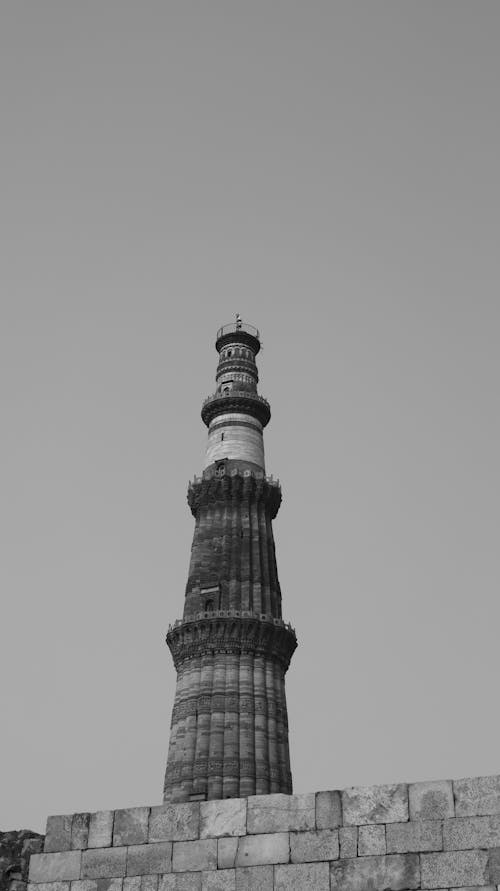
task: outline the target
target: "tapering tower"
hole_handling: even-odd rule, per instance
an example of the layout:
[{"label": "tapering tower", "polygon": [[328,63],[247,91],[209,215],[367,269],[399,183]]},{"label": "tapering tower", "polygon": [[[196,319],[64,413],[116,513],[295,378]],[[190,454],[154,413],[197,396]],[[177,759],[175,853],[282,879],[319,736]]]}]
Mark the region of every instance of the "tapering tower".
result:
[{"label": "tapering tower", "polygon": [[260,349],[259,332],[238,320],[218,330],[216,348],[219,354],[215,393],[203,402],[201,417],[209,429],[204,472],[189,485],[188,502],[196,521],[182,618],[169,628],[167,640],[177,672],[177,685],[172,717],[164,796],[169,801],[223,798],[292,791],[284,677],[297,644],[294,630],[283,621],[272,524],[281,503],[280,483],[265,474],[263,431],[270,418],[270,404],[257,393],[258,373],[255,359]]}]

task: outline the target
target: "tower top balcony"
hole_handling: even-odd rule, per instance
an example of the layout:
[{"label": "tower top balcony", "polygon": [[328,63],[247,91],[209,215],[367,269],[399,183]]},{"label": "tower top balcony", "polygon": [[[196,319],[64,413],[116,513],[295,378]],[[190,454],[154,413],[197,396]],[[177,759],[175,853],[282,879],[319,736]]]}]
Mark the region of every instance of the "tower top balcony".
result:
[{"label": "tower top balcony", "polygon": [[236,321],[222,326],[218,329],[216,343],[216,348],[219,353],[227,344],[234,343],[239,343],[247,345],[256,356],[261,347],[259,330],[255,327],[246,323],[237,315]]}]

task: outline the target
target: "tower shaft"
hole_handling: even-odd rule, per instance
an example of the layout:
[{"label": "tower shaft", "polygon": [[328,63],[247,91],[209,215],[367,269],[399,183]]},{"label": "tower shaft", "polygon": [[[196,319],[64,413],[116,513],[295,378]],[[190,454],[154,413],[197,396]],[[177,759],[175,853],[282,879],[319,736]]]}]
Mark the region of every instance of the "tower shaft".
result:
[{"label": "tower shaft", "polygon": [[263,430],[270,417],[269,404],[257,394],[258,377],[255,358],[260,348],[258,333],[238,322],[219,331],[216,346],[219,353],[216,393],[203,404],[202,417],[209,429],[204,473],[189,485],[188,502],[196,521],[182,618],[169,628],[167,639],[177,672],[177,687],[173,710],[164,794],[165,800],[178,801],[234,797],[292,790],[284,677],[296,644],[295,632],[283,622],[272,523],[281,503],[280,483],[265,476]]}]

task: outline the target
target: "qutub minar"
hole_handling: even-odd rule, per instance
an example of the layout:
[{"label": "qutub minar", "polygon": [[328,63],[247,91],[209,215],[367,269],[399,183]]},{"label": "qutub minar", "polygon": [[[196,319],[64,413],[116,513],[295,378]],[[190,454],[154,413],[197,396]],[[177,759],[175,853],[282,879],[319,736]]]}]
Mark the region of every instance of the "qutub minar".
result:
[{"label": "qutub minar", "polygon": [[164,801],[177,802],[241,797],[275,792],[292,793],[284,677],[297,644],[294,630],[283,621],[272,524],[282,501],[279,481],[265,475],[263,431],[270,419],[270,405],[257,391],[258,376],[256,357],[261,347],[258,330],[242,322],[238,315],[235,323],[219,328],[215,345],[219,354],[215,393],[203,402],[201,416],[209,431],[203,474],[188,485],[188,502],[196,521],[182,618],[169,627],[167,641],[178,674],[164,789]]}]

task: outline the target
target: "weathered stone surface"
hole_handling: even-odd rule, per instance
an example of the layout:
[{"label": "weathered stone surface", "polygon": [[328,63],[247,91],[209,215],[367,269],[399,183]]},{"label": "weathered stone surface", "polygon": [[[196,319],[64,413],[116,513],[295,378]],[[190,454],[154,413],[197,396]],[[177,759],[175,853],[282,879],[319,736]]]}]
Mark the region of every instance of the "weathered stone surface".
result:
[{"label": "weathered stone surface", "polygon": [[233,838],[220,838],[218,842],[218,862],[219,868],[241,867],[283,863],[289,863],[289,833],[271,833],[267,834]]},{"label": "weathered stone surface", "polygon": [[30,860],[29,875],[30,882],[37,883],[46,883],[76,879],[80,878],[81,860],[81,851],[66,851],[58,853],[44,853],[32,855]]},{"label": "weathered stone surface", "polygon": [[232,799],[207,801],[200,804],[200,838],[227,836],[240,836],[246,834],[247,807],[247,799],[236,798]]},{"label": "weathered stone surface", "polygon": [[275,867],[275,872],[274,887],[275,891],[305,891],[305,889],[314,889],[314,891],[330,891],[329,866],[327,862],[323,863],[316,863],[292,865],[280,865]]},{"label": "weathered stone surface", "polygon": [[339,791],[326,791],[316,793],[316,829],[334,829],[342,826],[342,813],[341,796]]},{"label": "weathered stone surface", "polygon": [[427,852],[432,851],[441,851],[443,847],[442,836],[442,825],[440,821],[418,821],[416,822],[398,823],[388,824],[386,828],[386,835],[387,853]]},{"label": "weathered stone surface", "polygon": [[492,848],[500,845],[500,815],[479,817],[459,818],[445,821],[443,825],[443,844],[444,850],[461,850],[479,848]]},{"label": "weathered stone surface", "polygon": [[149,822],[149,842],[172,841],[184,841],[195,840],[199,837],[200,817],[200,802],[191,802],[193,803],[166,804],[156,807],[152,807]]},{"label": "weathered stone surface", "polygon": [[273,891],[274,885],[274,870],[273,866],[268,865],[264,866],[236,868],[236,891]]},{"label": "weathered stone surface", "polygon": [[386,854],[386,844],[385,825],[375,824],[377,825],[364,825],[359,827],[358,834],[358,856],[381,855]]},{"label": "weathered stone surface", "polygon": [[163,842],[154,844],[131,846],[128,849],[127,862],[127,875],[131,876],[159,874],[170,872],[172,867],[172,842]]},{"label": "weathered stone surface", "polygon": [[72,815],[56,815],[47,817],[44,852],[61,852],[71,850],[71,837]]},{"label": "weathered stone surface", "polygon": [[82,853],[82,878],[104,878],[123,877],[126,873],[126,867],[127,847],[113,848],[87,850]]},{"label": "weathered stone surface", "polygon": [[102,878],[96,880],[97,891],[122,891],[123,885],[123,878]]},{"label": "weathered stone surface", "polygon": [[123,891],[141,891],[141,876],[132,876],[130,877],[125,877],[123,880]]},{"label": "weathered stone surface", "polygon": [[410,820],[435,820],[449,818],[455,816],[452,781],[433,781],[431,782],[422,782],[409,785],[409,806]]},{"label": "weathered stone surface", "polygon": [[97,880],[86,879],[84,880],[76,880],[71,882],[71,891],[97,891],[97,887],[98,885]]},{"label": "weathered stone surface", "polygon": [[172,874],[167,874],[160,879],[159,887],[158,891],[201,891],[201,872],[193,872],[176,875]]},{"label": "weathered stone surface", "polygon": [[354,826],[352,827],[343,827],[339,828],[340,859],[352,858],[357,856],[358,832],[358,828]]},{"label": "weathered stone surface", "polygon": [[388,785],[367,787],[353,787],[342,792],[343,825],[360,825],[372,823],[379,823],[402,822],[408,820],[408,793],[407,786],[403,784]]},{"label": "weathered stone surface", "polygon": [[500,814],[500,775],[457,780],[452,783],[455,797],[455,817],[462,817]]},{"label": "weathered stone surface", "polygon": [[316,830],[300,833],[290,833],[290,846],[291,862],[296,863],[320,861],[333,860],[338,858],[339,853],[338,830]]},{"label": "weathered stone surface", "polygon": [[205,839],[196,841],[182,841],[173,843],[172,868],[172,872],[197,871],[215,869],[217,868],[217,840],[213,839]]},{"label": "weathered stone surface", "polygon": [[315,829],[315,794],[292,795],[278,794],[252,796],[248,799],[247,830],[249,834],[275,833],[291,831],[302,831]]},{"label": "weathered stone surface", "polygon": [[491,849],[490,849],[488,858],[489,876],[490,881],[495,882],[496,884],[500,883],[500,847],[496,847]]},{"label": "weathered stone surface", "polygon": [[421,854],[421,880],[423,889],[446,888],[457,886],[487,885],[489,881],[488,866],[488,853],[484,851],[457,851],[452,852],[429,854]]},{"label": "weathered stone surface", "polygon": [[[30,855],[43,852],[44,836],[40,835],[29,830],[12,830],[5,832],[0,832],[0,891],[14,891],[14,882],[20,881],[25,883],[28,879],[29,863]],[[25,886],[19,891],[26,891]]]},{"label": "weathered stone surface", "polygon": [[202,891],[236,891],[236,874],[234,869],[229,869],[227,870],[202,872]]},{"label": "weathered stone surface", "polygon": [[[141,891],[158,891],[159,875],[143,875],[141,878]],[[127,863],[128,866],[128,860]]]},{"label": "weathered stone surface", "polygon": [[147,807],[138,807],[136,808],[128,808],[115,811],[114,827],[113,832],[113,846],[134,845],[146,844],[148,837],[148,829],[149,813],[150,809]]},{"label": "weathered stone surface", "polygon": [[111,846],[112,842],[112,838],[114,817],[114,811],[99,811],[91,814],[90,818],[88,842],[88,848],[101,848]]},{"label": "weathered stone surface", "polygon": [[35,884],[31,883],[27,884],[27,891],[69,891],[71,886],[69,881],[67,882],[39,883]]},{"label": "weathered stone surface", "polygon": [[331,887],[332,891],[374,891],[402,891],[408,889],[419,889],[420,882],[419,856],[414,854],[392,855],[376,857],[364,857],[356,859],[341,860],[330,865]]},{"label": "weathered stone surface", "polygon": [[90,819],[90,813],[77,813],[73,815],[71,834],[71,849],[77,850],[86,849],[88,846],[88,842]]}]

